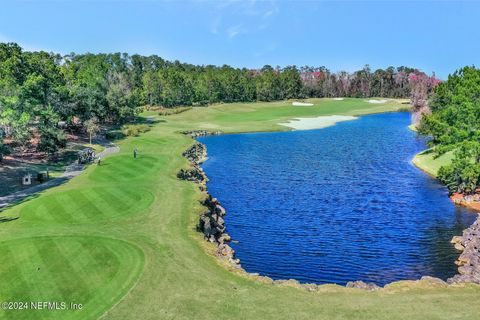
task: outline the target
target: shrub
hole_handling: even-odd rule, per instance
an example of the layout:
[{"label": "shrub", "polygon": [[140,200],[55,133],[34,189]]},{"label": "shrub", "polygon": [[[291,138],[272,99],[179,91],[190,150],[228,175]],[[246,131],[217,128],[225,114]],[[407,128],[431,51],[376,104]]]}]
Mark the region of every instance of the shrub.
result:
[{"label": "shrub", "polygon": [[476,163],[472,163],[471,161],[464,159],[454,159],[451,165],[442,166],[439,170],[438,174],[438,178],[442,183],[446,185],[450,193],[451,194],[457,192],[463,193],[470,194],[475,192],[479,186],[480,178],[480,164]]},{"label": "shrub", "polygon": [[118,140],[123,138],[126,136],[121,132],[123,131],[117,130],[111,130],[106,133],[106,138],[110,140]]},{"label": "shrub", "polygon": [[192,109],[192,107],[178,107],[174,108],[165,108],[159,109],[159,113],[157,113],[161,116],[167,116],[181,113]]},{"label": "shrub", "polygon": [[146,132],[150,130],[150,128],[148,125],[144,124],[131,124],[129,125],[125,125],[121,127],[121,132],[126,136],[137,136],[141,133],[142,133]]}]

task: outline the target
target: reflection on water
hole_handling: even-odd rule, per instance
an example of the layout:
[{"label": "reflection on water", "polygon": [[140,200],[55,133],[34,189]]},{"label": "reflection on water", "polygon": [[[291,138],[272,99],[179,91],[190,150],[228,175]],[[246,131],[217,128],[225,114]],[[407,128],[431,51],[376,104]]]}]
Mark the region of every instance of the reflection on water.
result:
[{"label": "reflection on water", "polygon": [[458,254],[449,242],[452,236],[458,234],[475,220],[476,216],[465,209],[450,204],[445,188],[410,164],[412,156],[425,148],[425,142],[406,128],[410,120],[409,113],[391,113],[367,116],[320,130],[277,133],[240,134],[205,137],[199,140],[207,145],[209,160],[203,164],[210,181],[208,185],[210,193],[219,199],[227,211],[226,221],[229,234],[240,243],[232,245],[246,270],[279,279],[294,278],[304,282],[345,284],[349,280],[371,281],[382,284],[401,279],[417,279],[426,274],[446,279],[456,272],[454,261]]}]

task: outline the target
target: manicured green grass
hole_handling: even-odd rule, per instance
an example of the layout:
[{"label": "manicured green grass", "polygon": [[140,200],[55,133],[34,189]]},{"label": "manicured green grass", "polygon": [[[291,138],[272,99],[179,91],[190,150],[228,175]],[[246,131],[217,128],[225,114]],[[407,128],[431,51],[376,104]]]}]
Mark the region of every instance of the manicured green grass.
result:
[{"label": "manicured green grass", "polygon": [[412,159],[412,163],[416,166],[430,175],[436,177],[439,169],[443,166],[448,164],[452,161],[453,157],[453,152],[449,152],[439,157],[435,158],[434,153],[429,150],[424,151],[418,154]]},{"label": "manicured green grass", "polygon": [[138,213],[150,206],[153,200],[153,196],[147,189],[139,188],[131,188],[125,186],[121,188],[104,187],[82,188],[49,194],[44,197],[40,203],[33,201],[28,202],[22,209],[20,213],[22,220],[29,221],[32,223],[82,223],[91,221],[95,222],[120,216],[127,214]]},{"label": "manicured green grass", "polygon": [[192,129],[221,130],[225,132],[279,131],[287,131],[291,129],[283,126],[279,126],[278,123],[296,117],[310,117],[326,115],[357,115],[395,111],[405,107],[396,100],[391,100],[383,104],[375,104],[369,103],[362,99],[357,99],[347,98],[345,100],[339,101],[331,99],[309,99],[305,101],[315,104],[312,106],[292,106],[292,101],[285,101],[269,103],[246,103],[224,104],[208,107],[208,109],[199,107],[180,115],[174,115],[163,118],[167,121],[167,125],[174,122],[175,126],[181,125]]},{"label": "manicured green grass", "polygon": [[45,236],[12,240],[4,242],[0,245],[0,254],[2,258],[2,280],[0,284],[0,301],[31,302],[65,302],[69,307],[71,303],[84,304],[86,308],[78,311],[70,310],[24,310],[0,311],[0,318],[5,319],[81,319],[100,317],[110,305],[114,303],[126,293],[143,269],[143,253],[138,248],[123,241],[119,240],[88,236]]},{"label": "manicured green grass", "polygon": [[[0,214],[20,218],[12,222],[0,223],[0,276],[0,300],[56,300],[83,303],[82,311],[0,311],[0,319],[96,319],[103,313],[105,319],[420,319],[474,319],[480,312],[480,290],[478,286],[454,287],[436,287],[420,282],[401,282],[375,293],[329,285],[315,293],[294,287],[265,284],[237,272],[231,272],[214,257],[206,253],[214,248],[195,231],[198,215],[204,210],[198,202],[204,196],[193,183],[178,180],[175,174],[189,163],[180,154],[194,142],[179,131],[199,129],[221,130],[227,132],[281,130],[289,130],[276,124],[289,118],[332,114],[355,115],[396,110],[403,106],[395,101],[384,106],[365,103],[361,100],[335,101],[326,99],[315,100],[315,107],[293,107],[287,102],[223,105],[206,108],[196,108],[183,113],[166,117],[141,137],[132,137],[120,142],[121,153],[107,158],[101,166],[90,166],[85,173],[65,184]],[[139,148],[140,158],[133,159],[132,150]]]},{"label": "manicured green grass", "polygon": [[123,154],[123,155],[114,156],[106,159],[97,169],[89,175],[90,179],[96,182],[108,183],[115,182],[119,182],[123,181],[128,182],[135,180],[144,180],[149,177],[150,174],[158,170],[164,160],[159,157],[146,156],[144,155],[132,162],[132,155],[128,154],[128,155]]},{"label": "manicured green grass", "polygon": [[418,130],[416,126],[414,124],[410,124],[408,127],[409,129],[415,132],[418,132]]}]

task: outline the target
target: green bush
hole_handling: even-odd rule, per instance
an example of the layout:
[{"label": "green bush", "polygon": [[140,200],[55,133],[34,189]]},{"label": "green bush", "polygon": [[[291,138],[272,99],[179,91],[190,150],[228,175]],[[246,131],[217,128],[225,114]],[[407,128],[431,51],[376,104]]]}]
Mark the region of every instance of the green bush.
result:
[{"label": "green bush", "polygon": [[162,116],[167,116],[181,113],[192,109],[192,107],[177,107],[175,108],[163,108],[159,109],[159,115]]},{"label": "green bush", "polygon": [[117,130],[111,130],[106,133],[106,138],[110,140],[118,140],[123,138],[126,136],[121,132],[123,131]]},{"label": "green bush", "polygon": [[472,161],[464,158],[458,158],[458,155],[452,162],[452,164],[441,167],[438,172],[438,178],[442,183],[446,185],[450,193],[451,194],[456,192],[470,194],[475,193],[480,184],[480,163],[472,163]]},{"label": "green bush", "polygon": [[125,125],[121,127],[121,132],[126,136],[137,136],[141,133],[142,133],[146,132],[150,130],[150,128],[148,125],[144,124],[131,124],[129,125]]}]

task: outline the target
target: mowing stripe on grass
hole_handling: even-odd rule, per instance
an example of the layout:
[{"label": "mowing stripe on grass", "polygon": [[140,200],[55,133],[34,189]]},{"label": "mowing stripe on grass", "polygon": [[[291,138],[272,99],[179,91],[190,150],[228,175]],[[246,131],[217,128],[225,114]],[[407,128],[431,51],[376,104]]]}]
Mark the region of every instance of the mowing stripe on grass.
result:
[{"label": "mowing stripe on grass", "polygon": [[65,256],[59,249],[56,241],[50,238],[49,238],[34,242],[37,249],[40,257],[47,266],[47,270],[51,273],[52,284],[56,284],[61,295],[62,301],[74,301],[81,298],[88,302],[92,298],[87,286],[80,275],[72,273],[73,267],[73,262],[77,259],[71,259],[72,257]]},{"label": "mowing stripe on grass", "polygon": [[38,205],[31,202],[26,204],[21,210],[22,219],[25,221],[42,221],[42,223],[94,223],[98,221],[125,215],[142,211],[150,206],[155,198],[152,193],[144,189],[127,185],[115,187],[84,189],[71,190],[45,196],[43,201]]},{"label": "mowing stripe on grass", "polygon": [[[77,221],[92,220],[97,219],[102,215],[102,211],[96,206],[96,204],[90,201],[85,194],[90,191],[80,190],[74,194],[73,193],[67,194],[71,199],[75,205],[72,210],[72,212],[74,215],[73,221]],[[82,219],[83,216],[86,219]]]},{"label": "mowing stripe on grass", "polygon": [[96,318],[105,312],[108,306],[118,301],[133,284],[140,274],[144,264],[144,257],[142,251],[137,247],[122,240],[94,237],[62,236],[44,237],[39,237],[11,240],[0,244],[0,255],[8,259],[7,263],[0,265],[4,278],[0,283],[0,298],[4,301],[49,301],[82,303],[85,307],[81,311],[75,312],[43,310],[31,311],[27,310],[15,311],[0,311],[0,319],[77,319]]},{"label": "mowing stripe on grass", "polygon": [[[3,264],[8,266],[2,274],[2,278],[7,277],[1,280],[4,282],[10,282],[13,284],[10,288],[6,289],[0,291],[0,296],[2,299],[2,301],[15,301],[20,297],[26,299],[30,299],[30,295],[32,292],[22,292],[23,288],[29,288],[30,286],[27,280],[30,278],[30,274],[26,275],[23,271],[23,268],[18,266],[23,266],[29,263],[30,260],[26,252],[17,252],[14,254],[10,248],[6,246],[2,252],[2,256]],[[18,294],[23,293],[22,296]]]},{"label": "mowing stripe on grass", "polygon": [[101,190],[96,190],[95,195],[99,201],[102,201],[102,204],[106,206],[115,210],[113,213],[116,213],[124,211],[128,211],[133,206],[133,202],[127,199],[119,197],[110,189],[109,190],[105,189],[99,189]]}]

